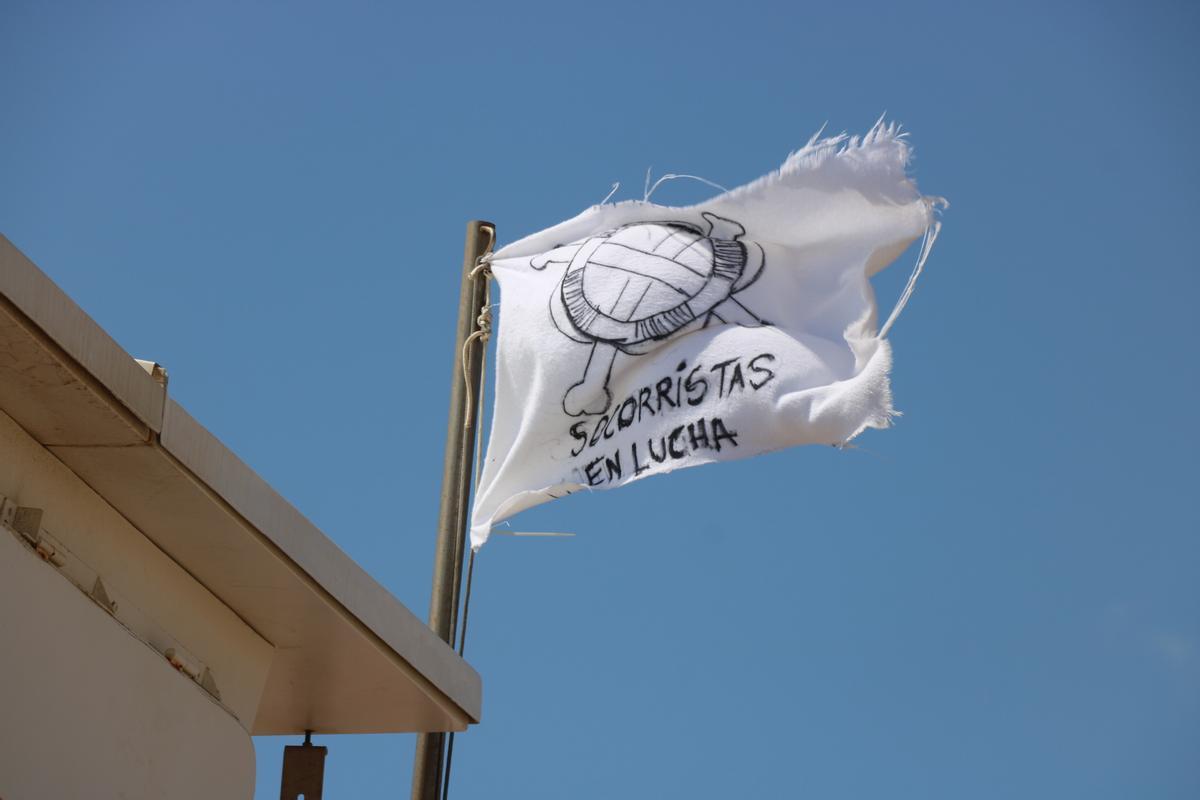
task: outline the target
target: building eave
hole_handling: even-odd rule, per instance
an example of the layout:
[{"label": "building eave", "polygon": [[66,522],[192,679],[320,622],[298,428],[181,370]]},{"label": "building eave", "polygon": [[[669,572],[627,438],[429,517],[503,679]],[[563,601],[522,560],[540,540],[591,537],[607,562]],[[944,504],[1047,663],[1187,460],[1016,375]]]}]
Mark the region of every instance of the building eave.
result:
[{"label": "building eave", "polygon": [[165,382],[156,379],[5,238],[0,235],[0,408],[277,650],[252,733],[289,734],[311,729],[329,733],[458,730],[480,719],[481,681],[477,673],[414,615],[167,394]]}]

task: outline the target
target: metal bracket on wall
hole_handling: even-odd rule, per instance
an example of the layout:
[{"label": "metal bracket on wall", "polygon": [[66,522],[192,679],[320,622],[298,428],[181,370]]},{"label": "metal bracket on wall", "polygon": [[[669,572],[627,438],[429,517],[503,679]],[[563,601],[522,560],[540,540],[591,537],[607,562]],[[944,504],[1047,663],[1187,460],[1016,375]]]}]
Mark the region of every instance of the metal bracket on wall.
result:
[{"label": "metal bracket on wall", "polygon": [[101,578],[97,575],[90,593],[90,597],[107,612],[115,615],[117,604],[109,596]]},{"label": "metal bracket on wall", "polygon": [[199,681],[201,687],[217,700],[221,700],[221,696],[210,668],[205,667]]},{"label": "metal bracket on wall", "polygon": [[19,533],[32,543],[37,543],[44,509],[29,507],[17,507],[11,521],[11,528]]},{"label": "metal bracket on wall", "polygon": [[0,497],[0,526],[11,528],[18,505],[12,500],[5,497]]},{"label": "metal bracket on wall", "polygon": [[314,746],[311,742],[312,731],[308,729],[305,733],[304,745],[290,745],[285,747],[282,772],[280,800],[297,800],[302,797],[306,800],[321,800],[323,789],[323,780],[324,764],[328,749],[324,746]]}]

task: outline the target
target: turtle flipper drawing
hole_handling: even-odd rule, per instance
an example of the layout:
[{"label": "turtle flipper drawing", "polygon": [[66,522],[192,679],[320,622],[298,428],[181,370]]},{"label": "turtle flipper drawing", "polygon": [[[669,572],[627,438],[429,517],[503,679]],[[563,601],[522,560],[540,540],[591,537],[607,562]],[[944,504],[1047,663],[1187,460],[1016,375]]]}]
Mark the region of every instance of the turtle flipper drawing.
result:
[{"label": "turtle flipper drawing", "polygon": [[732,296],[752,284],[763,271],[765,260],[761,246],[740,241],[746,230],[739,223],[705,212],[707,231],[685,222],[634,223],[554,250],[530,262],[535,269],[543,269],[550,263],[566,263],[563,278],[550,300],[551,316],[557,328],[571,339],[593,345],[581,380],[568,389],[563,400],[564,411],[571,416],[604,413],[613,401],[607,386],[617,351],[637,355],[655,349],[663,340],[713,323],[755,326],[767,324]]}]

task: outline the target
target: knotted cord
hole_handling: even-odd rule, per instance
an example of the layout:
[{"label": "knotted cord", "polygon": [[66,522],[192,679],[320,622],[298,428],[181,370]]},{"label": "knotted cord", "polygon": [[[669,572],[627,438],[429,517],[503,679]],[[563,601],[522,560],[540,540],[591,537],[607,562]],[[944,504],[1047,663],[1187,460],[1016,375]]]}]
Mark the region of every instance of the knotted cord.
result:
[{"label": "knotted cord", "polygon": [[[485,287],[485,301],[476,320],[476,329],[464,342],[462,353],[462,366],[464,383],[466,390],[466,405],[464,417],[464,428],[470,428],[474,421],[473,395],[469,372],[470,347],[477,340],[484,345],[483,361],[479,385],[480,405],[483,406],[484,376],[486,369],[486,343],[491,338],[492,322],[492,312],[490,300],[491,252],[487,252],[479,257],[474,268],[466,277],[470,280],[476,280],[482,277],[488,283]],[[478,475],[478,462],[476,473]]]}]

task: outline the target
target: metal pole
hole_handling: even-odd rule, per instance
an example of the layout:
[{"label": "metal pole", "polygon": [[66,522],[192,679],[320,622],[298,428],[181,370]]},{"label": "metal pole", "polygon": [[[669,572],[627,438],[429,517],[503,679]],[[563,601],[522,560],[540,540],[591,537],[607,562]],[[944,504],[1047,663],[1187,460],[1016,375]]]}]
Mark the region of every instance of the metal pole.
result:
[{"label": "metal pole", "polygon": [[[453,642],[467,531],[466,527],[476,429],[474,424],[467,425],[467,393],[477,386],[483,361],[483,346],[473,347],[467,353],[467,375],[464,381],[463,351],[467,338],[477,329],[477,318],[485,300],[486,278],[469,278],[480,256],[489,251],[495,240],[495,228],[490,222],[474,220],[467,224],[462,280],[455,341],[443,477],[428,626],[447,643]],[[419,734],[414,761],[412,788],[412,800],[437,800],[440,794],[442,759],[445,735],[439,732]]]}]

